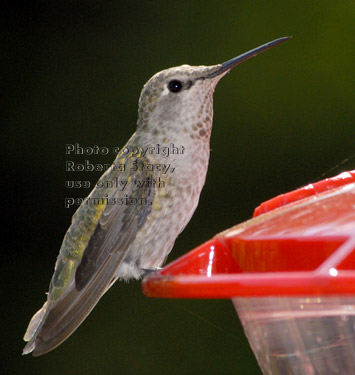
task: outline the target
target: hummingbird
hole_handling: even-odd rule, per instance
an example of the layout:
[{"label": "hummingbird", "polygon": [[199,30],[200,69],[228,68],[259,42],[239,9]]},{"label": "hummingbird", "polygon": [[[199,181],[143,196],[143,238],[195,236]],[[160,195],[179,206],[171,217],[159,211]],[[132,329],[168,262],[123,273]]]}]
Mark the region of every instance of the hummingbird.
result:
[{"label": "hummingbird", "polygon": [[[32,317],[24,337],[26,344],[22,354],[42,355],[57,347],[75,331],[111,286],[118,280],[138,279],[162,266],[172,248],[177,237],[189,222],[198,204],[201,191],[204,185],[209,162],[213,109],[213,94],[218,81],[237,65],[262,52],[286,41],[291,37],[283,37],[267,43],[220,64],[211,66],[195,66],[183,65],[158,72],[143,87],[139,100],[137,127],[136,131],[120,151],[111,167],[107,169],[86,199],[82,203],[73,216],[71,224],[65,235],[57,258],[46,301],[41,309]],[[169,153],[160,152],[164,145],[170,149]]]}]

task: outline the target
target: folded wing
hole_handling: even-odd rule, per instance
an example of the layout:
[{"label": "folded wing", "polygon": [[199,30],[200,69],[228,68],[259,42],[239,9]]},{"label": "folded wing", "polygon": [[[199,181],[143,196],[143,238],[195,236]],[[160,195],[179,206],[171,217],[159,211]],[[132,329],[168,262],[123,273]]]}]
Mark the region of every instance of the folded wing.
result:
[{"label": "folded wing", "polygon": [[[106,205],[89,240],[82,256],[65,291],[59,298],[52,301],[50,292],[48,300],[32,319],[24,338],[28,342],[24,349],[23,354],[27,354],[33,351],[33,355],[37,356],[45,353],[55,348],[74,332],[91,311],[110,285],[117,269],[124,259],[140,228],[144,225],[151,210],[151,205],[154,199],[154,189],[149,188],[150,184],[146,184],[146,188],[141,187],[141,181],[150,181],[156,177],[154,172],[143,169],[130,174],[121,173],[118,178],[123,179],[128,177],[128,182],[125,190],[113,189],[108,197]],[[60,256],[57,261],[56,271],[61,261]],[[74,219],[72,226],[78,225]],[[52,283],[54,278],[59,276],[55,274]]]}]

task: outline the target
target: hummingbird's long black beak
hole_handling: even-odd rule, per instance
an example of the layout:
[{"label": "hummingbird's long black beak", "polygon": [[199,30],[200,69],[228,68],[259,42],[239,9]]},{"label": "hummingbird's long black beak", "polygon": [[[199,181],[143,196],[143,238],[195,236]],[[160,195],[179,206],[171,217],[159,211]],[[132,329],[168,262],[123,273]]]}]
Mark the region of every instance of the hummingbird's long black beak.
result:
[{"label": "hummingbird's long black beak", "polygon": [[208,75],[206,78],[213,78],[220,75],[225,72],[230,70],[241,63],[261,53],[282,43],[291,38],[291,36],[286,36],[288,37],[283,37],[269,42],[240,55],[229,60],[221,64],[220,68],[216,71]]}]

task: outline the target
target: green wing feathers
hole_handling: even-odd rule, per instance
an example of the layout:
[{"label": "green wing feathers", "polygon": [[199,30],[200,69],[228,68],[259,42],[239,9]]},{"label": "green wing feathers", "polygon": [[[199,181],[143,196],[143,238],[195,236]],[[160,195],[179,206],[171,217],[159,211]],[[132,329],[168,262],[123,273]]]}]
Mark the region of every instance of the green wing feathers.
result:
[{"label": "green wing feathers", "polygon": [[[125,171],[112,167],[100,178],[99,183],[74,214],[71,225],[64,238],[60,252],[56,262],[55,271],[51,281],[47,302],[32,318],[24,338],[28,342],[24,349],[23,354],[27,354],[33,351],[33,355],[41,355],[53,349],[66,339],[77,328],[90,312],[110,285],[117,269],[124,259],[140,228],[145,224],[154,200],[154,189],[148,188],[142,188],[141,181],[148,181],[157,177],[157,172],[151,171],[145,169],[133,171],[129,168],[129,164],[137,160],[144,163],[149,163],[148,159],[137,156],[127,155],[116,158],[115,164],[126,164]],[[131,204],[138,201],[142,204]]]}]

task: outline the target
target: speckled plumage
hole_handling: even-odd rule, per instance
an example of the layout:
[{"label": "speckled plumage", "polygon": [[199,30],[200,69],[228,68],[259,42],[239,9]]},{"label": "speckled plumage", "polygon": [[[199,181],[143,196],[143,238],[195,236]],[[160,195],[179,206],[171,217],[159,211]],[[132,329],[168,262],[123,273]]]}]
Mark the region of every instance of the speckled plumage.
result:
[{"label": "speckled plumage", "polygon": [[[104,187],[96,186],[73,216],[72,223],[65,236],[57,260],[46,303],[32,318],[24,338],[27,342],[23,354],[41,355],[55,348],[71,334],[87,316],[102,296],[117,279],[139,278],[148,270],[160,267],[171,250],[177,237],[190,220],[198,204],[199,198],[207,173],[213,110],[212,106],[214,89],[219,80],[233,67],[253,55],[248,56],[242,55],[223,64],[209,67],[184,65],[159,72],[150,79],[143,88],[139,101],[137,130],[119,154],[113,164],[99,180]],[[165,155],[157,150],[157,145],[180,148],[180,152]],[[125,188],[119,189],[110,181],[126,182]],[[280,42],[262,46],[258,53]],[[169,166],[167,173],[161,165]],[[143,187],[139,186],[143,181],[148,183]]]}]

